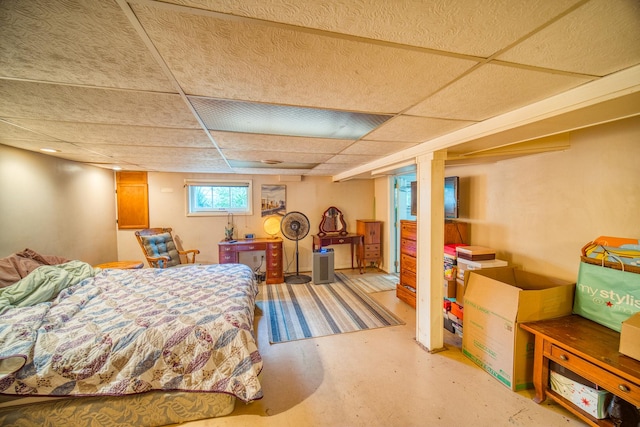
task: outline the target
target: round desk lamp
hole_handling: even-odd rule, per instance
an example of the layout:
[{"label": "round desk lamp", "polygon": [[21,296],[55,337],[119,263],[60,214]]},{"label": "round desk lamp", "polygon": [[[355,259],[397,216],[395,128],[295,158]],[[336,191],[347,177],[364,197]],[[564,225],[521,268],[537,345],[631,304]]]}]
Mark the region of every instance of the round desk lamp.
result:
[{"label": "round desk lamp", "polygon": [[277,235],[280,230],[281,217],[277,216],[269,216],[264,220],[263,225],[264,231],[273,238]]}]

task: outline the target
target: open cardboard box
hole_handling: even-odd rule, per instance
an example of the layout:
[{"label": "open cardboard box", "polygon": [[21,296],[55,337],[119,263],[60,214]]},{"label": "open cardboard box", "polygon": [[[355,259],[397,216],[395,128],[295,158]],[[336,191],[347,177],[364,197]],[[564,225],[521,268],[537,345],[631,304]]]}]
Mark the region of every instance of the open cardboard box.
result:
[{"label": "open cardboard box", "polygon": [[627,320],[622,323],[619,351],[628,356],[640,360],[640,312],[630,316]]},{"label": "open cardboard box", "polygon": [[523,271],[513,267],[500,267],[496,268],[478,270],[470,272],[464,298],[465,315],[462,353],[506,386],[515,391],[533,387],[534,336],[518,327],[518,323],[561,317],[571,314],[576,283]]}]

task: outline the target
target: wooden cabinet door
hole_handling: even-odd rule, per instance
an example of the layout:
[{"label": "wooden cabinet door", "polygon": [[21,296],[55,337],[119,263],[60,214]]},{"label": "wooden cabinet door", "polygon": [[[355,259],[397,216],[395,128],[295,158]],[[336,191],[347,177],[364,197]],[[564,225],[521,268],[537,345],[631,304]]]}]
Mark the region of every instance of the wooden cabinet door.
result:
[{"label": "wooden cabinet door", "polygon": [[118,216],[117,221],[119,229],[138,229],[149,228],[148,190],[147,177],[147,172],[116,172],[117,211]]}]

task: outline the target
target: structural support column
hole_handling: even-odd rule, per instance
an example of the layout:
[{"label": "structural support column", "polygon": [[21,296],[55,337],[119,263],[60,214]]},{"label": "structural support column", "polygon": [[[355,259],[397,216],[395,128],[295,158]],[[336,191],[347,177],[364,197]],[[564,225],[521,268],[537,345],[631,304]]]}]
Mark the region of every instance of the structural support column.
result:
[{"label": "structural support column", "polygon": [[446,151],[442,150],[417,157],[418,206],[417,217],[417,265],[416,336],[418,342],[432,352],[438,351],[444,348],[443,337],[443,267],[444,257],[443,253],[444,237],[444,171],[446,155]]}]

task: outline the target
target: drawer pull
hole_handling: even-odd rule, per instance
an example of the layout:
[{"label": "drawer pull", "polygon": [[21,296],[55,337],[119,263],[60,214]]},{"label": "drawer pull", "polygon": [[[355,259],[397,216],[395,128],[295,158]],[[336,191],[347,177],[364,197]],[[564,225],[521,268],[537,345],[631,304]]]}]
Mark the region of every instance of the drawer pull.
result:
[{"label": "drawer pull", "polygon": [[563,354],[559,356],[560,359],[564,361],[567,361],[568,359],[568,357],[564,354]]},{"label": "drawer pull", "polygon": [[623,384],[620,384],[618,387],[621,391],[626,392],[630,392],[630,388],[627,386]]}]

